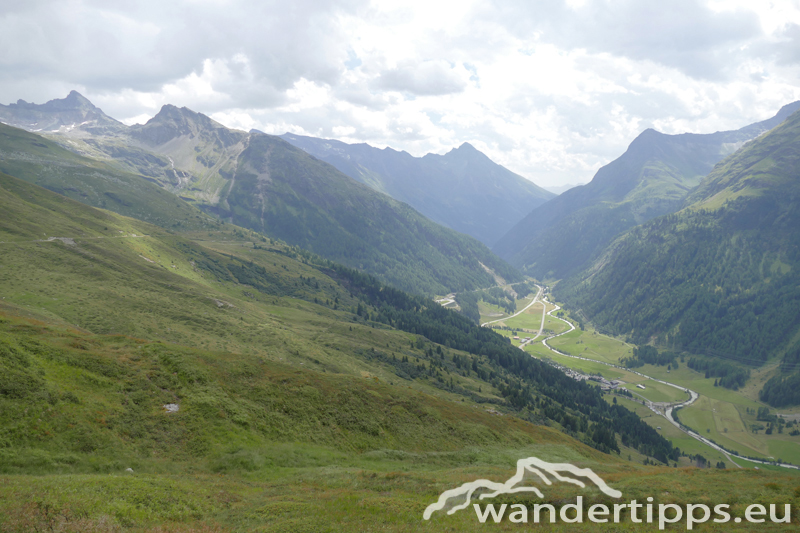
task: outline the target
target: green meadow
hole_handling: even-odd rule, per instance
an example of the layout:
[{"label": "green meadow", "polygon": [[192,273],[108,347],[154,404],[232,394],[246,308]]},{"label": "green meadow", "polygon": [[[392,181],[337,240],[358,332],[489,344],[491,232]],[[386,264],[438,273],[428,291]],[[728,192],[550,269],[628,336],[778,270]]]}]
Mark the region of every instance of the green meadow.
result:
[{"label": "green meadow", "polygon": [[[514,409],[502,392],[517,380],[483,358],[375,320],[380,310],[360,299],[351,282],[334,269],[313,262],[297,248],[226,223],[183,235],[83,205],[13,180],[4,180],[0,208],[10,216],[0,218],[0,532],[58,531],[62,532],[421,531],[519,530],[510,521],[479,527],[471,510],[422,520],[422,512],[444,491],[479,478],[504,481],[513,475],[516,461],[528,456],[590,468],[629,499],[653,496],[670,503],[731,502],[741,515],[745,501],[795,501],[800,475],[790,472],[698,470],[679,458],[679,468],[653,465],[643,451],[621,445],[619,453],[603,453],[579,440],[586,437],[543,415],[555,403],[542,396],[535,411]],[[546,501],[560,507],[577,496],[574,485],[543,486]],[[609,502],[598,490],[589,488],[579,492],[592,502]],[[496,501],[534,503],[529,496],[517,495]],[[526,349],[542,357],[544,347],[538,342]],[[628,521],[609,530],[639,530]],[[556,524],[554,531],[574,531],[571,524]]]}]

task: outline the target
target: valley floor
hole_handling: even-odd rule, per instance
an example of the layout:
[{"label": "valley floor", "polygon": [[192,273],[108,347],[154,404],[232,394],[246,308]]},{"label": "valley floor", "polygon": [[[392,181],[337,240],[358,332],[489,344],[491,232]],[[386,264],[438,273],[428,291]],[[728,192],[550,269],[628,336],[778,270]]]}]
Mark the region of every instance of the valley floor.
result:
[{"label": "valley floor", "polygon": [[[705,455],[714,464],[719,460],[735,466],[760,466],[783,463],[784,468],[797,469],[800,464],[800,436],[790,436],[788,431],[769,435],[752,431],[752,426],[759,426],[755,414],[758,408],[769,407],[755,399],[752,389],[748,393],[713,386],[714,378],[707,378],[702,374],[689,368],[682,361],[669,370],[662,366],[649,365],[633,370],[621,366],[620,359],[631,356],[633,347],[621,340],[602,334],[591,328],[581,332],[570,320],[553,317],[567,325],[569,330],[554,333],[542,342],[525,346],[527,353],[584,374],[601,376],[607,380],[620,380],[620,386],[635,396],[634,401],[617,396],[617,401],[624,401],[626,406],[638,404],[658,416],[653,417],[636,409],[647,417],[651,425],[657,425],[672,442],[687,453]],[[669,436],[664,428],[673,424],[679,432],[669,431]],[[555,306],[548,315],[560,308]]]}]

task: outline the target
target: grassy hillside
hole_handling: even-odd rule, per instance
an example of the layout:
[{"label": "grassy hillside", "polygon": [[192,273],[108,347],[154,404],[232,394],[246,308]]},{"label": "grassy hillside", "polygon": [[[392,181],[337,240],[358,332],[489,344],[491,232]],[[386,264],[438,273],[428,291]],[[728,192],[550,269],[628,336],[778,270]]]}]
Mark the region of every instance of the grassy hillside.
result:
[{"label": "grassy hillside", "polygon": [[[5,176],[0,182],[5,192],[0,204],[11,216],[0,223],[0,286],[4,302],[97,334],[118,334],[177,343],[197,348],[234,351],[302,365],[321,371],[374,376],[390,382],[404,382],[432,393],[505,406],[531,421],[551,420],[576,437],[606,452],[615,449],[614,431],[624,434],[663,462],[672,452],[667,442],[629,418],[630,413],[606,407],[595,389],[572,381],[558,371],[524,356],[502,337],[435,303],[385,286],[372,277],[283,244],[243,240],[245,230],[211,233],[214,242],[205,246],[147,224],[90,208]],[[612,432],[596,430],[603,418],[614,428]],[[45,241],[45,232],[57,239]]]},{"label": "grassy hillside", "polygon": [[[429,451],[452,452],[471,446],[509,447],[534,444],[536,436],[553,443],[569,444],[569,437],[511,418],[494,416],[480,410],[365,377],[309,370],[299,366],[251,355],[209,351],[116,335],[94,335],[66,326],[50,326],[38,320],[16,317],[8,307],[1,313],[0,332],[3,372],[0,383],[3,473],[26,472],[32,473],[119,471],[132,466],[138,471],[170,470],[169,461],[196,461],[199,471],[253,470],[282,462],[291,465],[334,463],[346,454],[385,449],[403,450],[410,454]],[[273,442],[304,442],[292,455],[290,445],[270,449]],[[165,404],[179,405],[178,412],[166,412]]]},{"label": "grassy hillside", "polygon": [[585,312],[597,323],[621,333],[629,333],[637,343],[657,338],[659,342],[696,352],[726,357],[755,364],[796,349],[800,324],[800,242],[796,228],[800,227],[800,180],[800,152],[796,149],[800,133],[800,114],[794,114],[778,127],[720,163],[689,198],[684,209],[631,230],[608,248],[592,267],[556,287],[557,294]]},{"label": "grassy hillside", "polygon": [[[124,531],[178,532],[383,530],[388,531],[462,531],[476,528],[475,513],[438,514],[429,522],[421,521],[422,511],[443,491],[478,478],[507,480],[517,459],[530,456],[592,468],[629,500],[659,495],[659,501],[683,505],[697,501],[728,502],[739,517],[749,502],[779,503],[796,501],[797,477],[787,472],[705,470],[644,467],[597,452],[550,428],[538,426],[370,379],[317,372],[252,356],[199,350],[119,336],[98,336],[0,312],[0,361],[4,368],[0,385],[0,530],[10,532],[43,530],[93,532]],[[576,488],[560,484],[546,488],[546,501],[560,506],[574,498]],[[594,489],[578,491],[592,503],[613,503]],[[521,495],[500,501],[531,504],[538,500]],[[503,532],[519,526],[505,521],[493,527]],[[167,412],[163,405],[178,403],[178,412]],[[575,525],[560,524],[555,531],[575,530]],[[634,530],[629,521],[617,527]],[[10,371],[17,377],[8,388]]]},{"label": "grassy hillside", "polygon": [[[608,404],[597,391],[527,357],[498,336],[429,301],[383,286],[374,278],[240,228],[178,235],[146,223],[89,207],[0,174],[0,284],[0,531],[267,531],[418,530],[461,531],[476,527],[473,513],[441,514],[424,523],[421,512],[445,490],[476,478],[507,480],[517,459],[530,456],[592,468],[630,499],[669,492],[668,502],[692,504],[698,490],[743,512],[742,498],[781,502],[792,497],[797,478],[785,473],[689,471],[636,465],[623,458],[640,450],[660,453],[655,430],[620,408]],[[547,488],[546,500],[559,506],[575,496],[575,488],[561,484]],[[597,450],[612,443],[631,442],[619,455]],[[595,489],[580,492],[593,501],[608,501]],[[691,489],[681,481],[692,475]]]},{"label": "grassy hillside", "polygon": [[122,171],[107,163],[79,155],[64,148],[54,142],[32,133],[0,123],[0,172],[19,178],[92,206],[107,209],[164,227],[179,230],[192,230],[219,226],[218,221],[180,199],[155,183],[146,180],[142,176]]}]

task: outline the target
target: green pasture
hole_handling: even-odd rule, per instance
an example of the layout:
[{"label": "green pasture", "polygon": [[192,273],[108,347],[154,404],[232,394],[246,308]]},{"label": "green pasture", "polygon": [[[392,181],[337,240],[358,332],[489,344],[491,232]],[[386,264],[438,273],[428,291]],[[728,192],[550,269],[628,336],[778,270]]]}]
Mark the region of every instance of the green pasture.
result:
[{"label": "green pasture", "polygon": [[[652,427],[656,428],[660,427],[659,433],[668,439],[684,453],[688,455],[695,455],[699,454],[703,456],[714,464],[723,460],[729,467],[733,467],[722,453],[691,437],[670,423],[665,417],[658,415],[639,402],[617,395],[609,394],[605,396],[608,401],[615,397],[618,403],[635,412]],[[691,462],[686,458],[681,458],[679,466],[689,466]]]},{"label": "green pasture", "polygon": [[562,320],[548,315],[545,317],[544,329],[550,331],[554,334],[559,334],[570,329],[570,326]]},{"label": "green pasture", "polygon": [[523,329],[530,331],[538,332],[540,328],[542,315],[542,302],[537,302],[524,312],[512,318],[504,320],[503,323],[509,327]]},{"label": "green pasture", "polygon": [[678,369],[673,367],[668,373],[666,367],[660,366],[646,365],[635,370],[653,377],[677,384],[695,391],[704,396],[736,405],[742,407],[747,407],[754,409],[764,405],[749,398],[740,392],[722,387],[714,387],[715,378],[705,378],[704,374],[691,369],[683,362],[677,361]]},{"label": "green pasture", "polygon": [[498,306],[480,300],[478,303],[478,307],[480,314],[480,322],[483,323],[499,319],[507,315],[506,311]]},{"label": "green pasture", "polygon": [[549,341],[553,347],[571,355],[576,355],[614,364],[619,364],[620,358],[631,356],[633,347],[617,339],[601,334],[590,328],[585,331],[578,329]]},{"label": "green pasture", "polygon": [[769,450],[766,440],[749,431],[735,407],[729,403],[701,396],[693,405],[679,410],[678,415],[681,422],[697,432],[730,450],[735,451],[740,455],[764,458],[769,457]]},{"label": "green pasture", "polygon": [[[633,374],[639,380],[635,382],[626,383],[623,387],[640,396],[657,403],[668,402],[670,403],[684,401],[689,399],[689,394],[680,389],[638,376]],[[641,384],[646,389],[641,389],[635,385]]]}]

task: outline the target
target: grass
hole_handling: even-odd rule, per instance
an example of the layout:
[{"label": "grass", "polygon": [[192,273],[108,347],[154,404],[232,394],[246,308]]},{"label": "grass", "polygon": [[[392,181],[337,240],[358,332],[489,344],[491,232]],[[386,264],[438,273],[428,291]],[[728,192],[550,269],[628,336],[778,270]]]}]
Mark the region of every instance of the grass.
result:
[{"label": "grass", "polygon": [[[293,467],[222,474],[91,474],[37,478],[29,476],[5,476],[0,490],[4,529],[13,519],[33,521],[35,510],[49,509],[51,515],[71,510],[72,515],[88,517],[84,520],[111,524],[132,531],[190,531],[250,531],[474,531],[478,523],[471,509],[448,515],[436,513],[428,523],[421,519],[422,512],[442,491],[480,477],[501,481],[511,476],[516,458],[534,455],[553,461],[575,462],[598,472],[608,483],[622,491],[624,502],[655,496],[661,503],[730,503],[734,514],[742,516],[744,507],[751,502],[778,503],[793,501],[797,477],[764,469],[730,470],[628,466],[620,468],[577,456],[570,449],[544,445],[518,449],[492,456],[491,449],[473,451],[461,459],[473,458],[471,464],[454,468],[435,463],[424,465],[400,458],[366,457],[357,460],[358,466],[343,464],[325,468]],[[572,525],[560,523],[549,527],[553,531],[598,530],[638,531],[643,527],[626,522],[611,528],[599,528],[594,524]],[[559,506],[574,497],[575,489],[561,484],[546,488],[547,500]],[[506,521],[483,528],[501,531],[517,531],[520,526]],[[608,502],[598,491],[581,491],[589,503]],[[533,500],[521,494],[500,501],[531,504]],[[703,530],[728,531],[737,529],[710,523]],[[9,502],[24,501],[36,502],[20,508]]]},{"label": "grass", "polygon": [[[758,494],[746,486],[760,473],[729,479],[727,473],[647,467],[588,447],[556,429],[510,416],[494,385],[447,365],[447,375],[469,396],[438,388],[428,379],[404,379],[372,353],[397,354],[423,366],[430,364],[417,336],[373,323],[355,313],[356,300],[334,279],[303,261],[292,248],[234,228],[181,237],[139,222],[32,191],[0,196],[3,213],[29,213],[0,219],[0,342],[0,531],[60,530],[65,531],[461,531],[475,529],[474,515],[466,512],[422,522],[421,513],[444,490],[478,478],[507,480],[518,458],[529,456],[590,467],[630,498],[670,492],[670,501],[687,502],[700,493],[720,500]],[[263,291],[231,281],[213,267],[224,262],[259,265],[270,282]],[[547,499],[559,505],[575,495],[573,487],[548,487]],[[800,480],[782,473],[771,482],[787,494]],[[38,242],[39,233],[73,237],[74,243]],[[164,404],[179,403],[178,413],[166,413]],[[447,355],[472,356],[444,347]],[[493,529],[510,530],[516,525],[503,523]],[[601,498],[595,490],[586,497]]]},{"label": "grass", "polygon": [[545,330],[550,332],[553,334],[559,334],[565,331],[569,330],[569,325],[563,321],[553,317],[548,314],[545,319],[544,328]]},{"label": "grass", "polygon": [[555,348],[571,355],[576,355],[614,364],[619,364],[619,360],[632,354],[633,347],[617,339],[599,333],[590,327],[585,332],[578,329],[549,341],[549,344]]},{"label": "grass", "polygon": [[[688,400],[689,394],[679,389],[652,380],[640,378],[642,377],[637,375],[638,381],[624,385],[623,387],[638,395],[643,397],[653,402],[661,403],[662,402],[670,403]],[[635,385],[641,384],[646,389],[641,389]]]},{"label": "grass", "polygon": [[[0,347],[23,364],[4,367],[28,388],[9,388],[9,382],[3,380],[2,423],[5,447],[2,471],[9,472],[37,468],[71,471],[113,470],[132,463],[139,469],[161,469],[159,458],[188,459],[198,454],[224,465],[230,449],[260,447],[255,464],[281,464],[271,442],[306,442],[344,452],[363,451],[371,449],[401,449],[415,453],[428,451],[449,452],[471,445],[549,441],[567,443],[569,438],[546,428],[538,429],[515,418],[493,416],[470,405],[440,400],[405,387],[395,388],[380,380],[313,371],[253,356],[208,352],[169,344],[148,342],[119,336],[96,336],[65,328],[53,328],[5,314],[0,329]],[[180,412],[167,415],[161,407],[167,403],[180,403]],[[75,463],[74,457],[91,450],[93,457]],[[21,454],[13,449],[35,450],[37,454]],[[329,453],[331,464],[341,458]],[[173,442],[166,451],[162,443]],[[305,455],[299,447],[297,457]]]},{"label": "grass", "polygon": [[[619,395],[608,394],[605,399],[616,398],[618,403],[635,412],[646,422],[654,428],[660,428],[659,432],[668,439],[686,455],[702,455],[713,464],[722,461],[727,463],[731,462],[723,454],[687,435],[663,417],[655,414],[650,409],[638,402]],[[679,466],[689,466],[693,464],[688,458],[682,457],[679,462]],[[730,469],[733,465],[727,464]]]},{"label": "grass", "polygon": [[[492,325],[507,325],[502,319],[511,315],[504,309],[496,305],[480,300],[478,302],[478,306],[480,313],[480,323],[493,322],[495,323]],[[533,296],[529,296],[515,301],[515,313],[524,308],[531,303]],[[541,314],[541,304],[537,304],[531,307],[531,310],[538,308]],[[502,320],[498,322],[493,321]]]},{"label": "grass", "polygon": [[680,421],[729,449],[737,451],[742,455],[767,459],[780,457],[784,462],[800,463],[800,438],[790,436],[787,429],[781,435],[776,431],[771,435],[767,435],[762,431],[754,434],[751,429],[752,424],[764,424],[757,421],[754,414],[747,414],[742,405],[707,397],[701,397],[696,404],[679,411]]},{"label": "grass", "polygon": [[144,179],[139,175],[119,170],[110,163],[84,157],[40,136],[0,123],[0,150],[4,154],[0,167],[0,172],[14,176],[92,206],[110,210],[174,230],[195,230],[220,227],[219,221],[187,203],[160,186]]},{"label": "grass", "polygon": [[515,329],[523,329],[529,332],[538,332],[541,325],[542,309],[542,303],[537,303],[529,308],[524,312],[512,318],[504,320],[502,324]]},{"label": "grass", "polygon": [[[0,531],[12,531],[15,524],[33,528],[57,519],[82,531],[100,530],[107,525],[132,531],[217,525],[227,530],[338,530],[344,524],[362,531],[382,525],[407,531],[408,524],[420,524],[421,510],[447,488],[477,477],[507,478],[517,458],[533,455],[552,461],[565,461],[592,467],[599,472],[629,472],[624,462],[581,445],[560,432],[511,417],[492,415],[471,405],[442,400],[405,388],[393,387],[380,380],[315,371],[252,356],[202,350],[120,336],[96,335],[4,314],[0,323],[0,339],[5,353],[25,362],[31,389],[1,400],[3,442],[0,481]],[[427,527],[460,531],[474,519],[465,512],[454,518],[438,518]],[[160,405],[179,401],[180,412],[167,415]]]},{"label": "grass", "polygon": [[[514,346],[520,346],[522,342],[521,339],[527,336],[524,332],[517,332],[506,330],[496,329],[495,332],[505,337],[509,338],[510,343]],[[520,337],[520,339],[513,339],[514,335]]]},{"label": "grass", "polygon": [[478,306],[480,314],[480,322],[483,323],[490,321],[496,320],[508,315],[507,314],[504,309],[503,309],[498,306],[480,300],[478,303]]},{"label": "grass", "polygon": [[[256,234],[237,228],[179,236],[138,221],[95,210],[18,182],[9,181],[11,194],[2,196],[2,209],[10,216],[0,221],[0,262],[0,296],[8,312],[30,314],[47,321],[67,324],[98,333],[117,334],[162,341],[210,351],[226,351],[256,356],[294,366],[363,377],[368,375],[390,383],[403,381],[392,366],[372,361],[363,354],[374,348],[395,356],[425,359],[423,349],[410,346],[417,336],[373,323],[355,314],[357,301],[336,281],[306,263],[286,244],[261,240]],[[219,278],[213,266],[234,257],[262,267],[271,285],[260,290]],[[478,384],[461,372],[452,372],[453,382],[470,390],[482,388],[487,399],[495,399],[491,383]],[[425,380],[413,380],[407,385],[438,397],[461,399]],[[52,234],[74,238],[74,244],[37,241]]]},{"label": "grass", "polygon": [[644,374],[689,388],[707,397],[726,402],[744,408],[748,407],[755,410],[764,404],[754,401],[743,393],[722,387],[714,387],[715,378],[705,378],[704,374],[691,369],[684,363],[677,361],[677,369],[674,364],[672,370],[668,373],[665,367],[646,365],[638,369]]}]

